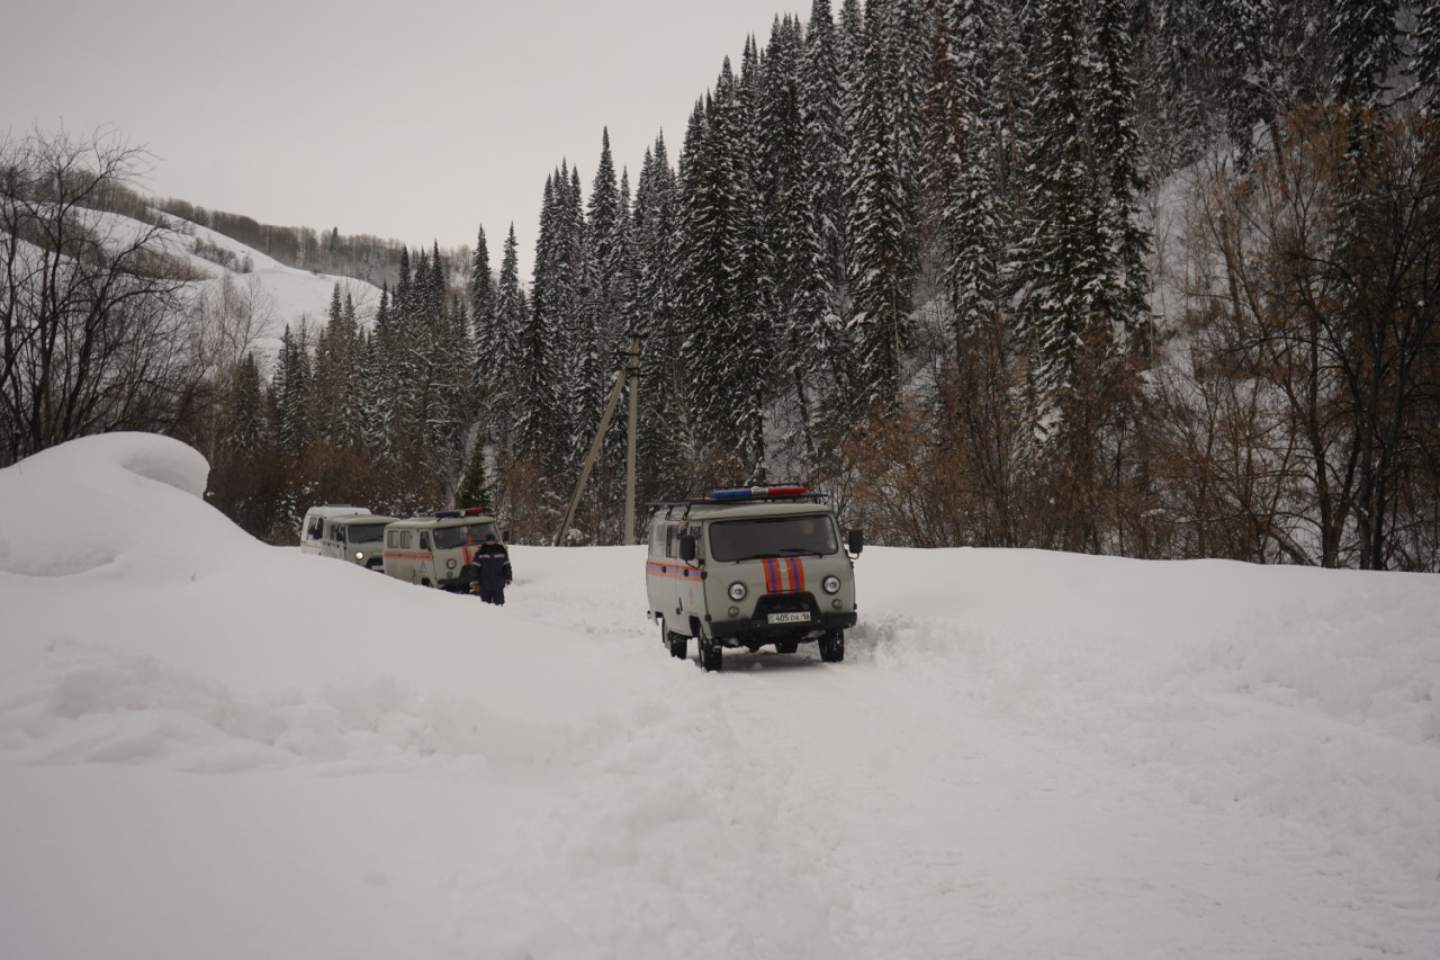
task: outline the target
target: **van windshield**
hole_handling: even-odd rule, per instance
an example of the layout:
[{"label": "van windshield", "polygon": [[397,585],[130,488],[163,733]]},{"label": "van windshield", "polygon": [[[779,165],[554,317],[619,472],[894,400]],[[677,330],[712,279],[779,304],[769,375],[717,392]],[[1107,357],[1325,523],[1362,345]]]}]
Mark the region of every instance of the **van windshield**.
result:
[{"label": "van windshield", "polygon": [[467,543],[467,533],[470,538],[470,542],[476,545],[483,543],[486,535],[495,532],[494,524],[489,523],[482,523],[463,526],[439,527],[433,531],[435,549],[453,549],[463,546]]},{"label": "van windshield", "polygon": [[350,543],[366,543],[379,542],[383,537],[385,524],[354,524],[341,527],[345,540]]},{"label": "van windshield", "polygon": [[838,545],[833,522],[826,514],[715,522],[710,525],[710,541],[712,558],[718,561],[735,561],[760,558],[809,555],[830,555],[837,551]]}]

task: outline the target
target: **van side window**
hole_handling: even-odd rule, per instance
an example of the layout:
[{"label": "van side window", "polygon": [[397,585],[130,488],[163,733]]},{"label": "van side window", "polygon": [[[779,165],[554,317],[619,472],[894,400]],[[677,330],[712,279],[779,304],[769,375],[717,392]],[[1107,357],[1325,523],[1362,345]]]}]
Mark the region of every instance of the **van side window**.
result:
[{"label": "van side window", "polygon": [[420,549],[426,551],[431,550],[431,545],[429,531],[420,531]]},{"label": "van side window", "polygon": [[675,542],[676,528],[674,524],[666,524],[665,529],[665,541],[664,556],[671,558],[675,557]]},{"label": "van side window", "polygon": [[307,532],[307,539],[317,540],[322,538],[323,524],[323,519],[320,517],[313,517],[310,522]]}]

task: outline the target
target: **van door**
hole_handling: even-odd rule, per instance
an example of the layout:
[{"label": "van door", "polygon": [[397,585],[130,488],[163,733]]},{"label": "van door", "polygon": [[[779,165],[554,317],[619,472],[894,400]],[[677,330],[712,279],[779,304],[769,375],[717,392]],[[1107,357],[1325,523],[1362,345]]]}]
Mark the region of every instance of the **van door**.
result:
[{"label": "van door", "polygon": [[323,536],[323,517],[317,516],[308,516],[302,533],[301,548],[303,553],[319,554],[321,550],[321,543]]},{"label": "van door", "polygon": [[646,567],[646,580],[647,602],[651,613],[663,617],[667,613],[663,590],[664,582],[661,573],[664,566],[665,552],[665,525],[657,518],[652,518],[649,534]]},{"label": "van door", "polygon": [[428,579],[431,586],[438,586],[438,579],[436,575],[436,568],[431,535],[429,530],[420,530],[419,535],[419,552],[426,557],[419,562],[422,568],[422,579]]}]

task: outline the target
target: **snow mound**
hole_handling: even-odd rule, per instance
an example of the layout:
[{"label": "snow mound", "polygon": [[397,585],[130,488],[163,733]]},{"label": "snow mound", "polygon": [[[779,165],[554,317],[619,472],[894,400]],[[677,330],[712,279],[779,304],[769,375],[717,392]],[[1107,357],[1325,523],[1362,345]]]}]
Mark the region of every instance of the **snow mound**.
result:
[{"label": "snow mound", "polygon": [[[198,452],[178,441],[149,434],[117,433],[80,439],[48,450],[0,471],[0,571],[29,576],[72,577],[107,567],[121,561],[165,567],[182,557],[191,562],[214,555],[217,542],[239,550],[255,543],[202,501],[210,467]],[[176,538],[174,524],[178,522],[193,530],[193,536]]]}]

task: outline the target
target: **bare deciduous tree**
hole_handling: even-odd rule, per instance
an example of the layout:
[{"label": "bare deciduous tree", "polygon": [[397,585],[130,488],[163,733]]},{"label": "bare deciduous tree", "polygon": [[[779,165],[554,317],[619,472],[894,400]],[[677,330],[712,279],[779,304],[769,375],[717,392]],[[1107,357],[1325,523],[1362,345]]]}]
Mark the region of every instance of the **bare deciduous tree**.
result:
[{"label": "bare deciduous tree", "polygon": [[0,463],[7,463],[74,437],[116,428],[164,429],[173,417],[177,400],[197,376],[186,343],[180,296],[185,279],[163,251],[162,228],[100,213],[107,196],[137,174],[145,153],[104,134],[76,140],[63,133],[51,136],[36,131],[18,140],[0,140]]}]

